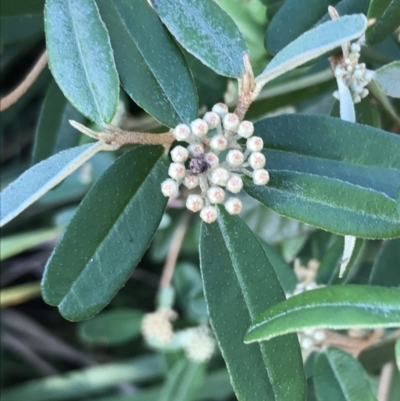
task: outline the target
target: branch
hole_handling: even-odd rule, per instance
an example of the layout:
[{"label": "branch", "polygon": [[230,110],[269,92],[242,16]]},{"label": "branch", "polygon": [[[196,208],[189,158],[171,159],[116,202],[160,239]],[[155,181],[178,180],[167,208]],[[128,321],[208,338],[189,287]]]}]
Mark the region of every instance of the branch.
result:
[{"label": "branch", "polygon": [[391,382],[392,377],[394,370],[394,365],[391,361],[383,366],[380,379],[377,396],[379,401],[387,401],[388,399]]}]

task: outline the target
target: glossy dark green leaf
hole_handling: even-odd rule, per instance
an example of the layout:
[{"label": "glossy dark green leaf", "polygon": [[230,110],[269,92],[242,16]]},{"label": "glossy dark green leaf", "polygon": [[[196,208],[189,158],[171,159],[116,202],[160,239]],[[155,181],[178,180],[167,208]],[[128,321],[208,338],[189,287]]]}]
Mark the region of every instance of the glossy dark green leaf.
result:
[{"label": "glossy dark green leaf", "polygon": [[400,238],[395,240],[387,241],[383,244],[375,261],[373,267],[369,281],[369,284],[386,286],[391,287],[400,287]]},{"label": "glossy dark green leaf", "polygon": [[370,27],[369,27],[366,33],[366,37],[368,44],[372,45],[381,41],[394,32],[399,25],[400,15],[400,0],[371,0],[370,6],[368,12],[368,18],[378,20]]},{"label": "glossy dark green leaf", "polygon": [[[306,390],[301,358],[296,336],[285,336],[268,343],[245,345],[243,340],[246,330],[252,319],[264,309],[266,305],[273,305],[286,297],[285,296],[275,272],[256,237],[239,217],[228,215],[223,208],[219,208],[220,217],[216,223],[202,225],[200,248],[200,259],[206,299],[213,329],[229,371],[236,395],[240,401],[267,400],[304,400]],[[285,352],[285,358],[281,358],[283,348]]]},{"label": "glossy dark green leaf", "polygon": [[268,340],[280,335],[310,328],[321,328],[344,329],[354,327],[395,327],[400,325],[400,289],[363,285],[341,285],[321,288],[299,294],[271,307],[253,321],[245,337],[247,344],[256,341]]},{"label": "glossy dark green leaf", "polygon": [[77,145],[80,137],[80,133],[68,123],[70,119],[83,123],[83,116],[69,103],[56,83],[53,81],[50,86],[45,98],[36,130],[35,141],[32,158],[32,162],[35,164],[61,151]]},{"label": "glossy dark green leaf", "polygon": [[317,358],[314,369],[314,388],[318,401],[377,401],[366,375],[358,361],[350,355],[342,350],[334,348],[328,348],[325,352],[321,352]]},{"label": "glossy dark green leaf", "polygon": [[196,89],[185,59],[181,51],[176,43],[146,0],[96,0],[102,17],[107,27],[110,37],[116,64],[122,84],[125,90],[136,103],[166,126],[174,127],[180,123],[189,123],[197,117],[197,100]]},{"label": "glossy dark green leaf", "polygon": [[119,93],[119,85],[118,76],[114,60],[109,37],[94,0],[47,0],[45,10],[46,41],[49,58],[49,66],[56,80],[67,99],[84,115],[93,121],[102,124],[110,122],[116,111]]},{"label": "glossy dark green leaf", "polygon": [[120,308],[118,309],[110,310],[103,312],[91,319],[80,323],[78,327],[78,334],[82,341],[92,345],[117,345],[125,343],[140,336],[143,312],[137,310],[125,308]]},{"label": "glossy dark green leaf", "polygon": [[[378,69],[374,74],[374,80],[381,90],[388,96],[396,98],[400,98],[400,61],[395,61]],[[399,6],[400,8],[400,1]]]},{"label": "glossy dark green leaf", "polygon": [[[341,235],[351,235],[361,238],[391,238],[400,236],[400,220],[396,205],[395,197],[400,181],[400,137],[372,127],[347,122],[327,116],[295,115],[284,115],[266,119],[255,124],[255,134],[262,137],[264,141],[264,153],[267,159],[266,168],[270,171],[271,181],[265,186],[257,186],[246,179],[245,188],[248,193],[273,210],[281,214]],[[381,151],[375,152],[378,145]]]},{"label": "glossy dark green leaf", "polygon": [[152,0],[155,9],[163,22],[181,45],[190,53],[216,72],[222,75],[235,78],[240,76],[244,72],[243,55],[248,52],[246,43],[237,27],[228,15],[212,0],[177,0],[173,1],[165,0]]},{"label": "glossy dark green leaf", "polygon": [[87,319],[95,315],[106,306],[125,283],[147,248],[161,220],[167,200],[160,191],[160,184],[167,175],[168,159],[163,155],[164,147],[145,146],[135,148],[121,156],[100,178],[85,197],[67,228],[60,242],[53,252],[46,266],[42,283],[43,300],[52,305],[57,306],[64,317],[74,321]]}]

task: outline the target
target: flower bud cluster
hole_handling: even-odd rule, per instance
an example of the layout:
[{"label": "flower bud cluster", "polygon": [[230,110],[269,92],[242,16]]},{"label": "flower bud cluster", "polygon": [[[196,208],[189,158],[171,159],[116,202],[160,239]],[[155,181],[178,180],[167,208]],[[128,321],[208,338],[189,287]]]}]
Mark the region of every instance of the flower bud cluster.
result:
[{"label": "flower bud cluster", "polygon": [[[242,176],[245,174],[252,177],[255,185],[266,185],[269,180],[269,173],[264,168],[266,161],[265,156],[261,152],[264,144],[261,138],[253,135],[255,126],[249,121],[241,121],[237,115],[229,112],[228,107],[221,102],[213,106],[212,111],[206,113],[202,119],[198,118],[190,123],[190,126],[185,124],[179,124],[173,131],[175,138],[179,141],[188,143],[187,147],[177,145],[171,152],[172,162],[167,173],[170,177],[161,184],[161,190],[165,197],[178,196],[180,184],[191,190],[200,187],[200,194],[190,194],[187,198],[186,205],[188,209],[194,212],[200,212],[201,219],[208,223],[214,222],[219,215],[215,205],[223,204],[228,213],[233,215],[241,212],[242,204],[239,198],[227,195],[227,193],[238,194],[243,186]],[[242,138],[246,139],[246,148],[244,152],[238,142]],[[220,156],[223,151],[225,160]],[[246,168],[250,167],[252,171]]]},{"label": "flower bud cluster", "polygon": [[167,308],[160,308],[152,313],[146,314],[143,319],[141,329],[142,334],[146,341],[151,344],[161,347],[167,345],[172,341],[174,334],[172,325],[171,321],[175,320],[177,316],[176,312],[171,309]]},{"label": "flower bud cluster", "polygon": [[211,330],[206,326],[201,326],[192,328],[185,330],[185,334],[184,349],[186,355],[188,359],[194,362],[203,363],[209,361],[214,353],[216,344],[214,338],[212,337]]}]

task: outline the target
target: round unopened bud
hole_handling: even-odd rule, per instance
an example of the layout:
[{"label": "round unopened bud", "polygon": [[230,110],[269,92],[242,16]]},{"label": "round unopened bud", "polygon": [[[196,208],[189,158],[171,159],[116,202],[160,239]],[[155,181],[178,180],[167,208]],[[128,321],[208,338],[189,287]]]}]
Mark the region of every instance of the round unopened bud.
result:
[{"label": "round unopened bud", "polygon": [[228,142],[226,138],[222,135],[216,135],[211,139],[210,144],[211,148],[214,150],[218,151],[222,151],[226,149],[228,145]]},{"label": "round unopened bud", "polygon": [[261,150],[262,150],[264,144],[262,138],[256,136],[250,137],[252,138],[247,139],[246,145],[247,149],[253,152],[258,152]]},{"label": "round unopened bud", "polygon": [[201,326],[200,327],[188,329],[186,331],[186,339],[184,347],[185,353],[188,359],[198,363],[203,363],[208,361],[212,356],[214,352],[215,348],[215,340],[212,338],[210,330],[207,327]]},{"label": "round unopened bud", "polygon": [[326,335],[325,335],[324,331],[320,330],[316,330],[313,336],[314,340],[319,343],[320,343],[326,339]]},{"label": "round unopened bud", "polygon": [[202,220],[206,223],[212,223],[216,220],[218,216],[218,212],[215,206],[206,206],[204,207],[203,207],[200,213],[200,216]]},{"label": "round unopened bud", "polygon": [[219,164],[219,160],[218,156],[214,153],[213,152],[209,152],[205,154],[205,159],[210,169],[212,169],[216,168]]},{"label": "round unopened bud", "polygon": [[230,165],[235,166],[239,166],[243,164],[244,160],[244,156],[242,152],[236,149],[233,149],[229,151],[226,157],[226,160]]},{"label": "round unopened bud", "polygon": [[253,173],[253,182],[257,185],[265,185],[268,183],[269,179],[269,172],[264,169],[260,169],[258,170],[254,170]]},{"label": "round unopened bud", "polygon": [[188,149],[190,155],[193,156],[197,156],[204,153],[204,148],[202,144],[191,144],[193,145],[189,145],[187,149]]},{"label": "round unopened bud", "polygon": [[228,112],[229,111],[228,106],[222,103],[217,103],[212,107],[212,111],[219,115],[220,118],[223,118]]},{"label": "round unopened bud", "polygon": [[253,152],[249,157],[248,161],[251,167],[256,170],[259,169],[263,168],[265,166],[266,160],[265,156],[262,153],[258,152]]},{"label": "round unopened bud", "polygon": [[361,49],[361,46],[357,43],[352,43],[351,46],[351,51],[357,53],[359,53]]},{"label": "round unopened bud", "polygon": [[334,71],[334,74],[336,78],[340,78],[344,76],[345,74],[345,72],[342,67],[336,67]]},{"label": "round unopened bud", "polygon": [[226,189],[231,192],[234,193],[239,193],[243,187],[243,182],[240,176],[239,176],[235,174],[231,176],[226,185]]},{"label": "round unopened bud", "polygon": [[338,91],[337,90],[333,92],[333,96],[336,100],[340,100],[340,95]]},{"label": "round unopened bud", "polygon": [[203,117],[203,119],[207,124],[209,128],[210,129],[214,129],[219,125],[221,121],[220,117],[217,113],[213,112],[207,112]]},{"label": "round unopened bud", "polygon": [[194,135],[200,138],[203,138],[208,132],[208,124],[203,120],[199,118],[191,122],[191,129]]},{"label": "round unopened bud", "polygon": [[359,80],[362,78],[363,78],[364,74],[364,72],[362,70],[358,69],[356,69],[353,74],[354,77]]},{"label": "round unopened bud", "polygon": [[228,170],[224,168],[220,167],[217,167],[216,169],[212,171],[211,176],[211,180],[214,184],[222,186],[225,186],[228,180],[229,180],[230,174]]},{"label": "round unopened bud", "polygon": [[175,137],[178,141],[185,141],[189,138],[191,134],[191,130],[190,127],[185,124],[178,124],[173,131],[173,133]]},{"label": "round unopened bud", "polygon": [[254,132],[254,127],[253,123],[250,122],[245,120],[240,123],[237,131],[238,135],[244,138],[248,138],[252,136]]},{"label": "round unopened bud", "polygon": [[169,176],[175,180],[181,180],[185,177],[186,173],[186,169],[183,163],[175,163],[175,162],[170,164],[168,172]]},{"label": "round unopened bud", "polygon": [[242,209],[242,203],[239,198],[231,197],[225,203],[225,208],[228,213],[232,215],[235,215],[240,213]]},{"label": "round unopened bud", "polygon": [[354,68],[352,67],[354,66],[348,65],[346,68],[346,69],[348,72],[352,72]]},{"label": "round unopened bud", "polygon": [[301,340],[301,346],[304,350],[308,350],[309,349],[313,346],[313,342],[310,338],[306,337]]},{"label": "round unopened bud", "polygon": [[223,118],[223,125],[226,130],[231,131],[236,131],[239,125],[239,118],[236,114],[232,113],[227,113]]},{"label": "round unopened bud", "polygon": [[214,187],[209,188],[207,192],[208,199],[209,199],[211,203],[216,204],[218,204],[223,202],[225,198],[225,192],[222,188],[217,186],[212,186]]},{"label": "round unopened bud", "polygon": [[194,175],[188,175],[184,178],[183,183],[188,189],[192,189],[196,188],[199,184],[199,180],[198,176]]},{"label": "round unopened bud", "polygon": [[161,190],[164,196],[169,197],[174,196],[178,194],[179,187],[178,183],[174,180],[170,178],[167,179],[161,183]]},{"label": "round unopened bud", "polygon": [[353,102],[355,103],[359,103],[361,102],[361,98],[360,95],[357,94],[353,96]]},{"label": "round unopened bud", "polygon": [[200,211],[203,207],[204,206],[204,202],[203,198],[199,195],[195,194],[190,194],[187,199],[186,204],[187,209],[191,210],[192,212],[196,212]]},{"label": "round unopened bud", "polygon": [[188,159],[189,155],[189,151],[185,148],[181,146],[176,146],[171,152],[171,157],[173,161],[179,163],[183,163]]},{"label": "round unopened bud", "polygon": [[372,81],[374,74],[374,72],[369,70],[367,70],[364,75],[364,78],[368,83]]},{"label": "round unopened bud", "polygon": [[369,92],[368,89],[364,88],[361,92],[360,96],[362,97],[360,98],[366,98],[364,97],[368,96]]}]

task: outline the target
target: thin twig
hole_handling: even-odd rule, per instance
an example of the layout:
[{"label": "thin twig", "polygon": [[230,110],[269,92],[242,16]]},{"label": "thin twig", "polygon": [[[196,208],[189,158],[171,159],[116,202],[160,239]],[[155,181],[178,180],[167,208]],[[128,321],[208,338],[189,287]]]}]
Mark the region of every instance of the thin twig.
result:
[{"label": "thin twig", "polygon": [[171,246],[163,269],[162,274],[160,281],[160,288],[165,288],[169,286],[173,275],[174,270],[183,241],[185,235],[188,227],[191,215],[187,210],[183,215],[175,231],[171,242]]},{"label": "thin twig", "polygon": [[4,111],[20,99],[25,92],[29,89],[36,80],[46,65],[48,60],[48,56],[45,50],[32,69],[25,78],[18,86],[17,88],[0,100],[0,111]]},{"label": "thin twig", "polygon": [[389,362],[383,366],[380,379],[377,396],[379,401],[387,401],[389,394],[390,386],[393,373],[394,369],[394,365],[393,362]]}]

